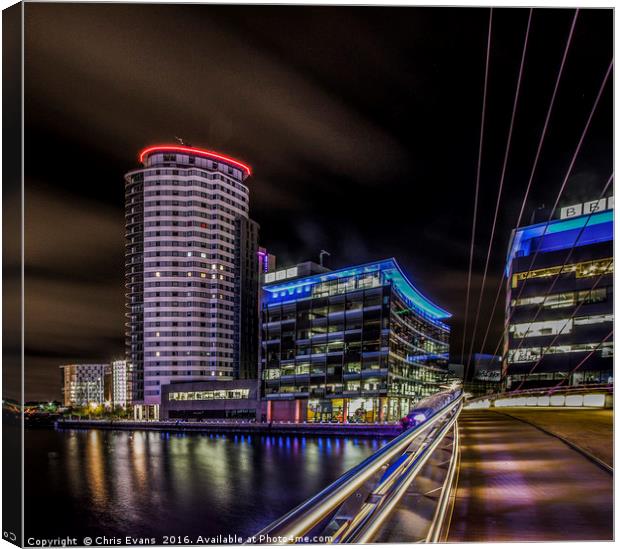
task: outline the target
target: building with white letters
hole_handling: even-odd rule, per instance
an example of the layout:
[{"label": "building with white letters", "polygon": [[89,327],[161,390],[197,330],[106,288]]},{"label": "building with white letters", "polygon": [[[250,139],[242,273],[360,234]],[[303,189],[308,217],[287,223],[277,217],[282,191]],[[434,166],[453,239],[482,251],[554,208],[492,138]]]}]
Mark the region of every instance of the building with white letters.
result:
[{"label": "building with white letters", "polygon": [[610,382],[613,375],[613,197],[560,208],[560,218],[519,228],[512,232],[506,267],[507,286],[506,315],[507,330],[505,334],[503,376],[509,389]]}]

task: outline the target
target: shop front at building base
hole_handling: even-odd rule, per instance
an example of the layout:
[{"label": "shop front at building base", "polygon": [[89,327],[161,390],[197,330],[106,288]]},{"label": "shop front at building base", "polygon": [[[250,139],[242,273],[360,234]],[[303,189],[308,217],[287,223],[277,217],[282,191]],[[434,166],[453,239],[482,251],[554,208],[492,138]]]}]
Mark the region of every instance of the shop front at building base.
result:
[{"label": "shop front at building base", "polygon": [[138,404],[133,406],[133,419],[137,421],[152,420],[160,420],[160,405],[152,405]]},{"label": "shop front at building base", "polygon": [[190,421],[209,420],[259,420],[258,413],[260,409],[257,397],[258,384],[256,380],[231,380],[223,381],[180,382],[162,386],[162,400],[160,416],[162,420],[186,420]]},{"label": "shop front at building base", "polygon": [[262,416],[265,421],[282,421],[316,423],[371,423],[394,422],[399,421],[403,416],[407,415],[418,399],[405,397],[367,397],[351,396],[353,397],[329,398],[270,399],[263,402]]}]

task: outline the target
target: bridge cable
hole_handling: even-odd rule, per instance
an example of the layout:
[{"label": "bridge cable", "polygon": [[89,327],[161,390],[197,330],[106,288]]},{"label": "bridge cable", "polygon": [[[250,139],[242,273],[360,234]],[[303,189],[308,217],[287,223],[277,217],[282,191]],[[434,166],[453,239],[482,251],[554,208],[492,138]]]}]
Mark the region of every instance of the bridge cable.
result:
[{"label": "bridge cable", "polygon": [[[521,348],[533,324],[543,310],[546,300],[550,295],[561,274],[563,274],[564,268],[572,257],[572,255],[588,225],[588,224],[595,212],[593,211],[588,216],[586,221],[577,235],[563,263],[544,296],[534,316],[530,322],[525,333],[522,337],[518,347],[515,352]],[[534,371],[541,361],[544,355],[563,332],[567,325],[572,320],[587,298],[587,295],[572,314],[566,321],[564,325],[558,332],[552,341],[541,355],[538,360],[516,390],[519,390],[524,383],[529,375]],[[599,200],[604,197],[614,177],[613,173],[611,174],[599,196]],[[596,282],[597,286],[603,276],[609,274],[606,271],[613,262],[612,257]],[[594,289],[593,285],[590,290]]]},{"label": "bridge cable", "polygon": [[[571,44],[576,23],[579,12],[579,8],[577,8],[574,14],[566,43],[553,90],[538,144],[533,164],[524,195],[515,227],[519,227],[523,216],[537,167],[553,109],[567,57]],[[480,348],[483,353],[490,329],[500,296],[502,292],[505,274],[505,270],[502,268],[502,275],[499,282],[491,315],[490,314],[482,344]]]},{"label": "bridge cable", "polygon": [[[589,115],[585,126],[580,138],[576,149],[573,155],[568,169],[565,175],[561,186],[547,221],[546,221],[542,235],[539,237],[539,241],[529,266],[525,272],[530,272],[538,255],[542,239],[546,234],[553,217],[573,169],[577,157],[580,151],[584,141],[597,107],[600,100],[613,67],[613,59],[612,59],[606,72]],[[504,332],[501,336],[496,349],[498,349],[502,339],[504,338],[507,326],[512,317],[512,313],[505,322]],[[526,285],[528,279],[527,277],[521,287],[516,299],[519,299]]]},{"label": "bridge cable", "polygon": [[612,329],[603,340],[600,341],[595,348],[590,351],[568,374],[565,379],[561,380],[558,384],[553,387],[552,386],[552,390],[557,388],[561,386],[566,381],[570,378],[570,376],[576,372],[586,361],[590,359],[593,354],[598,351],[601,346],[612,336],[614,332],[613,327]]},{"label": "bridge cable", "polygon": [[469,306],[473,258],[477,216],[482,155],[486,109],[490,51],[491,44],[492,26],[493,8],[491,7],[489,13],[489,17],[485,66],[483,94],[480,133],[475,186],[474,205],[471,236],[466,298],[462,341],[461,354],[461,360],[464,360],[464,356],[467,326],[467,322],[469,311]]},{"label": "bridge cable", "polygon": [[[572,173],[576,159],[580,151],[593,118],[613,67],[613,59],[612,59],[605,74],[594,103],[579,141],[576,149],[573,155],[568,169],[563,180],[562,184],[550,213],[549,217],[545,224],[543,232],[540,238],[545,236],[553,217],[566,186],[569,178]],[[539,242],[527,272],[531,270],[539,252],[541,243]],[[524,284],[521,289],[520,295],[523,290]]]},{"label": "bridge cable", "polygon": [[[584,225],[575,239],[559,271],[555,276],[553,281],[546,293],[543,300],[539,306],[535,315],[528,327],[528,334],[532,323],[535,321],[542,309],[546,299],[550,294],[563,270],[571,256],[575,248],[590,220],[595,211],[588,214],[588,218]],[[598,198],[599,200],[604,197],[610,185],[614,178],[614,174],[612,173],[606,183]],[[502,339],[506,335],[504,331],[495,349],[495,354],[498,349]],[[516,350],[520,349],[523,342],[521,341]],[[508,318],[507,323],[512,319],[512,313]],[[530,279],[526,277],[524,284]],[[517,300],[520,298],[521,292],[517,296]],[[603,272],[601,276],[605,276],[606,272]],[[605,270],[606,270],[610,264],[609,262]]]},{"label": "bridge cable", "polygon": [[471,356],[476,335],[489,264],[492,246],[496,228],[506,171],[512,140],[515,119],[520,93],[526,55],[533,11],[530,7],[528,18],[518,75],[513,104],[506,147],[503,162],[493,220],[481,286],[476,312],[467,362],[464,372],[464,379],[466,381],[471,362]]},{"label": "bridge cable", "polygon": [[[549,350],[556,342],[560,335],[564,335],[563,331],[570,321],[574,319],[576,315],[589,298],[587,294],[579,303],[562,328],[558,332],[553,339],[541,353],[541,354],[537,361],[531,369],[526,375],[524,379],[516,390],[520,390],[520,389],[527,379],[528,376],[533,373]],[[609,274],[606,270],[613,264],[613,257],[608,262],[603,271],[597,278],[594,283],[586,292],[591,295],[592,291],[596,289],[603,278]]]}]

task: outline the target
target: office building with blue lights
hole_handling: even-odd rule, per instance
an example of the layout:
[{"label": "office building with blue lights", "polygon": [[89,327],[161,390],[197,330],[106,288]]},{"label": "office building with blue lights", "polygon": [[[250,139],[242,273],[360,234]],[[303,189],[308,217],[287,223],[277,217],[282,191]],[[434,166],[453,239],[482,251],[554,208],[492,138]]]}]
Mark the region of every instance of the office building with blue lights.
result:
[{"label": "office building with blue lights", "polygon": [[611,381],[613,374],[613,256],[613,197],[561,208],[561,218],[516,229],[512,232],[506,267],[507,289],[503,373],[507,388],[516,389],[564,384],[605,383]]},{"label": "office building with blue lights", "polygon": [[266,421],[349,422],[398,421],[421,398],[437,391],[447,378],[450,327],[444,322],[451,315],[421,294],[408,279],[394,258],[366,264],[330,271],[315,264],[306,263],[265,275],[261,301],[262,342],[261,361],[261,385],[263,416]]}]

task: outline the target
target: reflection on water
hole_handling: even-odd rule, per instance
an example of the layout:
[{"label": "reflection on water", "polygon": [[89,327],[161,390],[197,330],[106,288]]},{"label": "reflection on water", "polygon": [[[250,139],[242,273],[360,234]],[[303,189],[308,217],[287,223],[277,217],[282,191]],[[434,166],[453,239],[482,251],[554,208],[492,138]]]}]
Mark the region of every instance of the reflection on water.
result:
[{"label": "reflection on water", "polygon": [[220,534],[246,536],[254,533],[324,487],[347,470],[378,449],[384,441],[367,439],[282,436],[218,435],[153,432],[27,430],[25,439],[26,536],[49,538],[59,536],[130,536],[159,537],[166,535],[214,536]]}]

